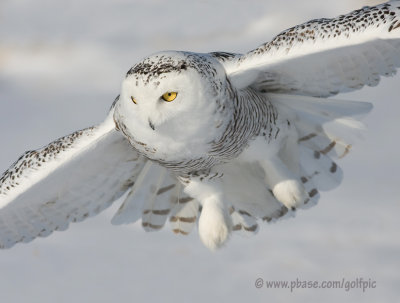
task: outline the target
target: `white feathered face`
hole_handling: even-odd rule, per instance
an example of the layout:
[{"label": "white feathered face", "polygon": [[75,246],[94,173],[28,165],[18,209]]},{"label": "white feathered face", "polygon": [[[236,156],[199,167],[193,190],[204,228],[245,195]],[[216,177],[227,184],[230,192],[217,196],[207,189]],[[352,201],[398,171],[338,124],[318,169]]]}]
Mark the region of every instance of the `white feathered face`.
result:
[{"label": "white feathered face", "polygon": [[172,120],[176,117],[180,117],[184,114],[190,114],[194,111],[198,110],[204,105],[204,100],[208,97],[200,80],[198,76],[194,71],[188,70],[183,70],[179,72],[173,71],[161,75],[148,81],[144,80],[145,77],[139,77],[136,79],[135,75],[129,76],[123,83],[121,98],[129,103],[133,115],[142,122],[143,126],[148,125],[154,130],[162,130],[162,125],[167,122]]},{"label": "white feathered face", "polygon": [[[123,83],[120,98],[117,104],[115,117],[117,121],[124,125],[124,133],[135,140],[154,147],[162,144],[171,146],[175,151],[181,149],[183,144],[188,145],[193,144],[201,146],[215,138],[216,132],[226,120],[227,105],[225,72],[219,62],[212,58],[180,52],[163,52],[147,58],[133,67],[129,72]],[[175,145],[181,145],[178,149]]]}]

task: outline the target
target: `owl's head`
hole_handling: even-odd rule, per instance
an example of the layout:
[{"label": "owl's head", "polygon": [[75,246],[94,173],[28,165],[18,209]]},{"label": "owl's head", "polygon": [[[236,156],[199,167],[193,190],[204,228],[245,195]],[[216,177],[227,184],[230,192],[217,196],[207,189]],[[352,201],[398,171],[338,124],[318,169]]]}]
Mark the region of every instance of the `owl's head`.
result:
[{"label": "owl's head", "polygon": [[224,68],[212,55],[183,52],[169,51],[155,54],[146,58],[131,68],[123,82],[120,97],[116,109],[116,115],[131,135],[138,139],[142,136],[148,138],[155,132],[160,136],[168,136],[177,141],[195,137],[199,140],[204,141],[215,139],[215,129],[221,128],[226,121],[227,116],[232,109],[232,102],[229,98],[230,85],[227,80]]}]

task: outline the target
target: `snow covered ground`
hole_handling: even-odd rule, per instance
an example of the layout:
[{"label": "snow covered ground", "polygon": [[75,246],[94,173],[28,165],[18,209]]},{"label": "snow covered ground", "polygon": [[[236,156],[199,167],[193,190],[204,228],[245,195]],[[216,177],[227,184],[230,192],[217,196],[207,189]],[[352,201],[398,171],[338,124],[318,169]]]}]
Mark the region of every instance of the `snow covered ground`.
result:
[{"label": "snow covered ground", "polygon": [[[400,76],[383,80],[379,86],[339,97],[374,102],[375,109],[365,120],[368,130],[350,155],[340,163],[345,173],[343,184],[336,190],[323,194],[319,205],[307,211],[299,211],[296,218],[269,225],[265,224],[257,236],[250,238],[233,237],[227,247],[215,253],[210,252],[201,244],[196,232],[187,237],[175,236],[168,228],[158,233],[145,233],[139,224],[119,227],[112,226],[109,222],[115,210],[114,206],[99,216],[78,224],[72,224],[69,230],[0,252],[0,302],[108,302],[115,301],[178,302],[182,301],[201,302],[227,301],[236,302],[284,302],[295,300],[299,302],[394,302],[400,298],[400,226],[399,217],[400,205],[399,117],[400,108],[399,95]],[[150,53],[167,49],[176,49],[204,52],[220,50],[242,52],[252,49],[287,27],[318,17],[332,17],[375,2],[340,0],[334,2],[281,0],[246,1],[122,0],[53,1],[49,0],[1,0],[0,5],[0,171],[4,171],[25,150],[37,148],[58,137],[101,121],[119,90],[121,80],[131,65]],[[343,280],[349,281],[359,278],[376,281],[376,289],[320,289],[257,289],[254,284],[257,278],[267,280]]]}]

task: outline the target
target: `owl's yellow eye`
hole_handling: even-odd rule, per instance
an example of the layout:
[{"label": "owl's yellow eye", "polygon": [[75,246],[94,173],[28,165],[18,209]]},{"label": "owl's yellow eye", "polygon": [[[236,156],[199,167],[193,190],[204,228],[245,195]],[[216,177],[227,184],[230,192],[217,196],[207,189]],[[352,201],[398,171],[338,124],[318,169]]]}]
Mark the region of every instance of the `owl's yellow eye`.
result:
[{"label": "owl's yellow eye", "polygon": [[164,94],[163,93],[162,98],[163,100],[169,102],[173,101],[177,96],[177,92],[168,92]]},{"label": "owl's yellow eye", "polygon": [[136,99],[132,96],[131,95],[131,99],[133,103],[137,104],[137,103]]}]

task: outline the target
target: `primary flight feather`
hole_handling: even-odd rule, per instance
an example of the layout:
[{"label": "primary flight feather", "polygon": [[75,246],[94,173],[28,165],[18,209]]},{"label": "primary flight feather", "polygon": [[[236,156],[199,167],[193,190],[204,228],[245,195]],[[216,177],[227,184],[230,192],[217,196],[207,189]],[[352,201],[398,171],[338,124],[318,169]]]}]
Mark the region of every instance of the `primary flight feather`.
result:
[{"label": "primary flight feather", "polygon": [[400,66],[400,1],[396,0],[373,7],[367,7],[333,19],[313,20],[282,32],[269,42],[243,55],[224,52],[216,52],[204,54],[176,51],[159,52],[144,59],[129,70],[123,82],[121,93],[114,102],[106,119],[102,124],[63,137],[38,150],[26,152],[0,178],[0,248],[8,248],[19,242],[28,242],[39,236],[46,236],[55,230],[65,230],[70,222],[76,222],[97,214],[123,196],[122,204],[112,220],[113,224],[131,223],[141,218],[143,227],[148,231],[160,230],[169,218],[174,233],[186,235],[198,224],[200,238],[207,247],[214,249],[223,245],[233,231],[249,234],[257,233],[259,220],[269,222],[291,214],[297,209],[310,207],[318,201],[320,191],[333,189],[341,183],[342,171],[333,160],[346,156],[355,140],[353,134],[363,126],[357,119],[371,110],[369,103],[326,99],[330,96],[378,84],[380,77],[393,75]]}]

